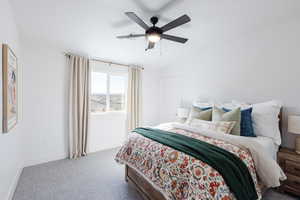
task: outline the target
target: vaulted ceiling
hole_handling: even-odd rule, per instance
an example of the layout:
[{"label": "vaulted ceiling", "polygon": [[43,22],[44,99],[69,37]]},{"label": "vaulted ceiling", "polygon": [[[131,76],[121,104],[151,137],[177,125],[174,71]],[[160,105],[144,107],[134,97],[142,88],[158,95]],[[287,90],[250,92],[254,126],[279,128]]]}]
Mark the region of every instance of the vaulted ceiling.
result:
[{"label": "vaulted ceiling", "polygon": [[[209,46],[218,45],[258,30],[267,28],[270,24],[282,23],[295,17],[299,11],[300,5],[298,0],[192,0],[80,0],[11,0],[17,23],[22,39],[43,43],[57,47],[63,51],[69,51],[121,62],[155,66],[167,65],[171,60],[188,59],[191,55],[195,56]],[[117,35],[133,33],[143,33],[143,29],[129,20],[123,13],[127,11],[133,11],[148,23],[151,16],[159,15],[161,19],[157,25],[160,26],[184,14],[188,14],[192,21],[167,33],[190,38],[186,45],[163,40],[154,50],[145,52],[146,42],[143,38],[124,40],[115,39]]]}]

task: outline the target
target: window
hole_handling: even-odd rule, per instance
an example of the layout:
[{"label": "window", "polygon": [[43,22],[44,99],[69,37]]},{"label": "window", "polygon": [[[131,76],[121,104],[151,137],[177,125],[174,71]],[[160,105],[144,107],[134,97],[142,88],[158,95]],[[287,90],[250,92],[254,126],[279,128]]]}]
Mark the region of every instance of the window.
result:
[{"label": "window", "polygon": [[91,79],[91,112],[105,112],[107,109],[107,83],[108,77],[106,73],[94,72],[92,72]]},{"label": "window", "polygon": [[91,111],[93,113],[99,113],[111,111],[124,111],[125,107],[127,84],[127,69],[124,73],[124,68],[122,71],[115,69],[114,71],[114,67],[104,68],[106,67],[97,67],[97,65],[92,67],[91,82]]},{"label": "window", "polygon": [[110,92],[109,90],[110,110],[113,111],[124,110],[125,108],[125,87],[126,79],[124,76],[120,76],[112,75],[108,77],[110,77]]}]

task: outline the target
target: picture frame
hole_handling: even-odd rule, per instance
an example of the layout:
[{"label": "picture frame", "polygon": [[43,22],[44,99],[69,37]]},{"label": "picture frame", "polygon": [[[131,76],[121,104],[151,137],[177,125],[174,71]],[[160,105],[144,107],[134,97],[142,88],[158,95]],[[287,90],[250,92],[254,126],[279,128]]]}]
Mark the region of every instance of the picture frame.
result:
[{"label": "picture frame", "polygon": [[3,103],[2,101],[3,108],[2,131],[3,133],[7,133],[17,125],[18,121],[18,65],[17,58],[15,54],[12,50],[7,44],[3,44],[2,47],[2,83]]}]

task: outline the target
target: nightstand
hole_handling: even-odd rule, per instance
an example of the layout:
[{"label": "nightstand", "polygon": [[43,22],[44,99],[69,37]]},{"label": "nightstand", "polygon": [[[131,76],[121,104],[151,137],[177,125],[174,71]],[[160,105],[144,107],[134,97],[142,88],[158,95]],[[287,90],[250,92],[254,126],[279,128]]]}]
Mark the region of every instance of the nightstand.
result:
[{"label": "nightstand", "polygon": [[300,154],[295,153],[295,151],[290,149],[285,148],[281,148],[278,153],[278,162],[281,167],[286,175],[288,179],[284,181],[280,187],[280,191],[288,192],[298,196],[300,196]]}]

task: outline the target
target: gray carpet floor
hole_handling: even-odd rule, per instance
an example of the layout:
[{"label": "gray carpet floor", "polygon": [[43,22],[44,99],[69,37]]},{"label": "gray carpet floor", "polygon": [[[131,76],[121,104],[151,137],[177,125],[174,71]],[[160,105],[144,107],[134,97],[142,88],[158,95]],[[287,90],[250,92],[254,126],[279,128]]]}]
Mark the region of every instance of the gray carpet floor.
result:
[{"label": "gray carpet floor", "polygon": [[[24,168],[17,187],[13,200],[141,200],[139,193],[132,187],[125,182],[124,177],[124,166],[117,165],[113,158],[117,151],[117,149],[108,150],[91,154],[89,156],[76,160],[61,160]],[[299,198],[277,193],[273,190],[268,190],[263,199],[266,200],[294,200]]]}]

